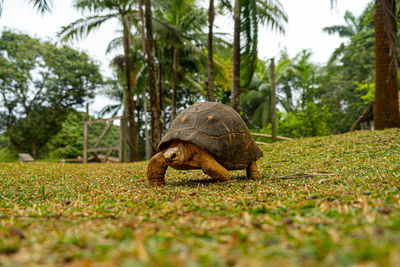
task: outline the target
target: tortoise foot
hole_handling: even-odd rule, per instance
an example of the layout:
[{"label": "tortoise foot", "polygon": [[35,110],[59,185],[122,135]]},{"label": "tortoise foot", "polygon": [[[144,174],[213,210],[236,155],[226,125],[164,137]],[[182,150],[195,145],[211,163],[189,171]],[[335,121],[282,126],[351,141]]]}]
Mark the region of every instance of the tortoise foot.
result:
[{"label": "tortoise foot", "polygon": [[246,170],[246,174],[248,178],[254,180],[258,180],[262,179],[262,177],[258,169],[256,162],[252,162],[248,167]]},{"label": "tortoise foot", "polygon": [[148,165],[147,173],[147,177],[150,185],[165,185],[165,183],[164,179],[166,170],[168,166],[165,163],[163,157],[163,152],[158,153],[152,157]]}]

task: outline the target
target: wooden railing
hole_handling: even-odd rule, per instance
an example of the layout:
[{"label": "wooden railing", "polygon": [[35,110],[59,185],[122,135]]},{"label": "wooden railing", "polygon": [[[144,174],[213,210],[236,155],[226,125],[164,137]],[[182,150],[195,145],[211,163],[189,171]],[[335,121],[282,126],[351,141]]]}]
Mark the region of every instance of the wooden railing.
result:
[{"label": "wooden railing", "polygon": [[[259,137],[272,138],[272,135],[259,133],[250,133],[254,136]],[[294,139],[287,137],[277,136],[277,140],[283,140],[287,141],[292,140]],[[258,141],[256,141],[256,144],[263,145],[268,145],[269,143]]]},{"label": "wooden railing", "polygon": [[[113,117],[113,118],[93,120],[84,120],[84,131],[83,154],[83,159],[84,163],[88,163],[88,153],[91,153],[97,160],[102,162],[106,162],[110,156],[113,150],[118,150],[119,162],[123,162],[123,155],[122,157],[123,149],[123,144],[122,140],[123,136],[123,132],[124,118],[122,117]],[[120,131],[119,146],[99,147],[98,146],[113,124],[113,120],[120,120]],[[89,133],[89,124],[103,123],[106,122],[107,123],[103,131],[93,146],[94,147],[89,147],[88,141]],[[96,153],[106,151],[106,155],[100,160]]]}]

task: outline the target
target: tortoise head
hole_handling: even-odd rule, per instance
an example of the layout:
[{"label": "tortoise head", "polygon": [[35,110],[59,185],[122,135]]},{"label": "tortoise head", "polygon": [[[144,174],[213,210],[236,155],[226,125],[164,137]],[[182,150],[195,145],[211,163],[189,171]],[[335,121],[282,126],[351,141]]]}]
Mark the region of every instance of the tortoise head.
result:
[{"label": "tortoise head", "polygon": [[176,163],[181,162],[184,160],[184,152],[182,148],[182,147],[177,146],[177,147],[170,148],[164,152],[163,157],[164,157],[164,161],[168,164]]}]

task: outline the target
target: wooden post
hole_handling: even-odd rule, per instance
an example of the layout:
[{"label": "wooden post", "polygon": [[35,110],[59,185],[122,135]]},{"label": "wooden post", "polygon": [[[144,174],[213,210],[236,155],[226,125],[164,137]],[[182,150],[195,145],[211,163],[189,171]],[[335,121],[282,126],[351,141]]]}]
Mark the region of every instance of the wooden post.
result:
[{"label": "wooden post", "polygon": [[276,142],[277,140],[277,134],[276,107],[276,84],[275,69],[275,65],[274,58],[271,59],[270,69],[271,73],[270,72],[271,80],[271,110],[270,114],[271,118],[271,124],[272,138],[272,142]]},{"label": "wooden post", "polygon": [[84,124],[84,129],[83,136],[84,140],[83,141],[83,161],[84,163],[88,163],[88,131],[88,123],[85,119]]},{"label": "wooden post", "polygon": [[89,119],[89,103],[86,103],[86,108],[85,119],[83,120],[88,121]]},{"label": "wooden post", "polygon": [[84,128],[83,139],[84,137],[83,146],[83,161],[84,163],[88,163],[88,130],[89,112],[89,103],[86,103],[86,111],[84,119]]},{"label": "wooden post", "polygon": [[125,152],[124,145],[124,132],[125,134],[124,126],[125,126],[124,122],[124,118],[122,117],[120,120],[120,132],[119,149],[119,162],[121,163],[125,162],[125,155],[127,155],[123,152]]}]

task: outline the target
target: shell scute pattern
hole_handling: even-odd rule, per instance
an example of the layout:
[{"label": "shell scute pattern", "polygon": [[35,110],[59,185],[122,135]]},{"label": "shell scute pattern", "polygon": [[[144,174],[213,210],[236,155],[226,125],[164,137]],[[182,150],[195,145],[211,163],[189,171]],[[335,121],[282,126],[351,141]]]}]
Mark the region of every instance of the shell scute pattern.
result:
[{"label": "shell scute pattern", "polygon": [[173,121],[169,130],[159,144],[158,149],[161,150],[166,147],[174,140],[180,140],[190,142],[214,155],[221,164],[228,169],[242,169],[262,156],[262,152],[255,143],[248,128],[238,113],[230,107],[220,103],[214,102],[204,102],[195,104],[182,111]]}]

